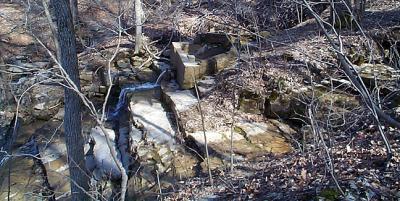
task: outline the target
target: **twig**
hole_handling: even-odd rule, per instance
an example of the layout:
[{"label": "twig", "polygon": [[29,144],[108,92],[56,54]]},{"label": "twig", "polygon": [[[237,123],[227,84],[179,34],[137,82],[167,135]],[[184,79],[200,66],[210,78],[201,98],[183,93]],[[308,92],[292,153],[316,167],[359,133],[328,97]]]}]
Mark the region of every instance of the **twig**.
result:
[{"label": "twig", "polygon": [[[328,41],[335,50],[340,63],[344,70],[346,75],[361,95],[367,107],[373,115],[375,121],[378,126],[378,129],[383,140],[384,141],[387,153],[387,162],[391,161],[392,154],[392,150],[388,140],[383,131],[381,125],[379,118],[383,119],[389,124],[398,128],[400,128],[400,123],[388,115],[383,112],[374,102],[369,92],[361,78],[357,72],[354,67],[348,59],[343,52],[342,47],[342,41],[339,34],[335,30],[332,25],[328,23],[323,21],[320,16],[315,13],[307,1],[303,0],[304,4],[312,14],[316,20],[319,26],[322,30]],[[334,31],[337,39],[340,45],[339,47],[333,40],[324,26],[324,23],[331,27]]]},{"label": "twig", "polygon": [[163,199],[161,185],[159,176],[159,172],[160,171],[156,170],[157,177],[158,189],[159,187],[160,200],[162,201]]},{"label": "twig", "polygon": [[213,180],[211,171],[209,155],[207,139],[205,126],[204,119],[203,111],[202,111],[200,98],[197,86],[196,80],[193,74],[192,74],[195,86],[196,95],[198,103],[199,110],[201,117],[203,133],[205,143],[206,159],[207,166],[208,170],[209,178],[211,186],[213,186]]}]

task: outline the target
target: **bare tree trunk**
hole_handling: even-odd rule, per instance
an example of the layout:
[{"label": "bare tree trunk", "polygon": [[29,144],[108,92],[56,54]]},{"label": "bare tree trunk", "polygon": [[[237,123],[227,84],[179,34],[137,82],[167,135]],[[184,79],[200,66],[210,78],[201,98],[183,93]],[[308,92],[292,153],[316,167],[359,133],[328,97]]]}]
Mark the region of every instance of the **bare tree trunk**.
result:
[{"label": "bare tree trunk", "polygon": [[142,24],[143,12],[141,0],[135,0],[135,20],[136,28],[135,47],[135,52],[133,53],[137,54],[139,53],[142,47],[143,40],[142,37]]},{"label": "bare tree trunk", "polygon": [[351,8],[351,4],[350,0],[331,0],[331,10],[330,15],[331,13],[330,19],[331,17],[331,23],[337,28],[343,28],[350,27],[351,25],[351,10],[348,10],[347,7]]},{"label": "bare tree trunk", "polygon": [[71,14],[72,12],[73,24],[76,25],[77,25],[78,21],[78,0],[69,0],[70,4]]},{"label": "bare tree trunk", "polygon": [[364,16],[366,0],[352,0],[354,1],[353,8],[354,16],[355,14],[356,19],[359,23],[362,22],[363,16]]},{"label": "bare tree trunk", "polygon": [[[72,200],[76,201],[89,200],[89,198],[86,194],[89,188],[88,178],[85,173],[85,169],[83,143],[83,138],[81,130],[81,103],[79,95],[71,89],[65,88],[65,98],[64,96],[65,108],[64,125],[69,168],[71,181],[71,188]],[[59,51],[58,59],[62,67],[70,78],[78,88],[80,91],[80,86],[77,55],[76,50],[75,35],[72,16],[70,9],[68,0],[52,0],[52,4],[54,7],[54,14],[57,20],[57,38],[60,50]]]},{"label": "bare tree trunk", "polygon": [[360,23],[362,20],[364,14],[365,8],[366,0],[330,0],[331,4],[331,10],[330,14],[331,22],[335,27],[340,29],[343,28],[349,28],[353,29],[355,23]]}]

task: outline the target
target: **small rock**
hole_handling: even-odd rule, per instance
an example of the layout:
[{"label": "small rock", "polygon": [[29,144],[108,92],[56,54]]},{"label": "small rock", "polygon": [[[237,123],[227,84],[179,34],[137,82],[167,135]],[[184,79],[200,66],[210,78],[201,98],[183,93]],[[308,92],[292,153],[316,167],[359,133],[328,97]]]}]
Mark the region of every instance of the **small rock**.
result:
[{"label": "small rock", "polygon": [[62,108],[60,108],[58,112],[55,114],[53,118],[57,120],[63,120],[64,119],[65,111],[63,106]]},{"label": "small rock", "polygon": [[35,104],[34,109],[39,110],[43,110],[45,108],[45,104],[47,103],[40,103],[36,105]]},{"label": "small rock", "polygon": [[256,114],[262,114],[264,109],[264,106],[265,98],[257,93],[250,90],[243,89],[240,93],[239,96],[239,110],[242,112]]},{"label": "small rock", "polygon": [[118,60],[116,64],[118,68],[123,68],[121,69],[128,68],[132,68],[132,66],[129,59],[127,58],[119,60]]},{"label": "small rock", "polygon": [[156,71],[160,73],[165,71],[171,69],[170,63],[169,65],[168,63],[161,61],[155,60],[153,63],[153,64],[152,68]]},{"label": "small rock", "polygon": [[9,72],[14,73],[22,73],[25,71],[21,69],[22,68],[16,67],[9,67],[8,70]]},{"label": "small rock", "polygon": [[199,91],[199,95],[202,97],[209,93],[210,92],[215,88],[216,84],[215,78],[211,76],[204,76],[203,79],[197,82],[197,86]]}]

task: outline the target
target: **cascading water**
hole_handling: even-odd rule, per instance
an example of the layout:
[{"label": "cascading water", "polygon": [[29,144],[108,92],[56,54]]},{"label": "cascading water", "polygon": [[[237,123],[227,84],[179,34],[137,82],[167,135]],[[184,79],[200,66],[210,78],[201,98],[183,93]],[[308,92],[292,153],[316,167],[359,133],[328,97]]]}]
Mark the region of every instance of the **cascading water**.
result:
[{"label": "cascading water", "polygon": [[122,89],[120,93],[118,102],[113,112],[109,115],[108,120],[117,120],[120,115],[121,111],[124,111],[127,107],[128,103],[127,98],[127,94],[130,93],[134,93],[143,91],[152,90],[157,88],[160,87],[160,81],[167,71],[167,69],[160,74],[155,83],[146,83],[136,86],[128,86]]}]

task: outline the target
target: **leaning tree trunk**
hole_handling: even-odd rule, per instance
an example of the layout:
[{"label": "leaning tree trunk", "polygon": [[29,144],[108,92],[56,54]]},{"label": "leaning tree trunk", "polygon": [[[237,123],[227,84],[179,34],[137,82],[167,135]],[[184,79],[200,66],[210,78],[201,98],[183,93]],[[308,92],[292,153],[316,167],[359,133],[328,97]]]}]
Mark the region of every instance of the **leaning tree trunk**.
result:
[{"label": "leaning tree trunk", "polygon": [[135,52],[133,53],[137,54],[139,53],[142,47],[143,40],[142,35],[142,24],[143,12],[141,0],[135,0],[135,20],[136,28],[135,47]]},{"label": "leaning tree trunk", "polygon": [[[65,107],[64,126],[68,158],[69,172],[70,170],[72,200],[79,201],[84,200],[88,200],[87,191],[89,188],[89,178],[85,175],[84,151],[83,146],[84,148],[83,138],[81,130],[81,101],[79,95],[73,90],[65,87],[65,98],[64,96]],[[80,91],[80,86],[77,55],[76,50],[74,26],[68,0],[53,0],[54,12],[57,23],[57,39],[60,47],[58,58],[62,67]]]}]

